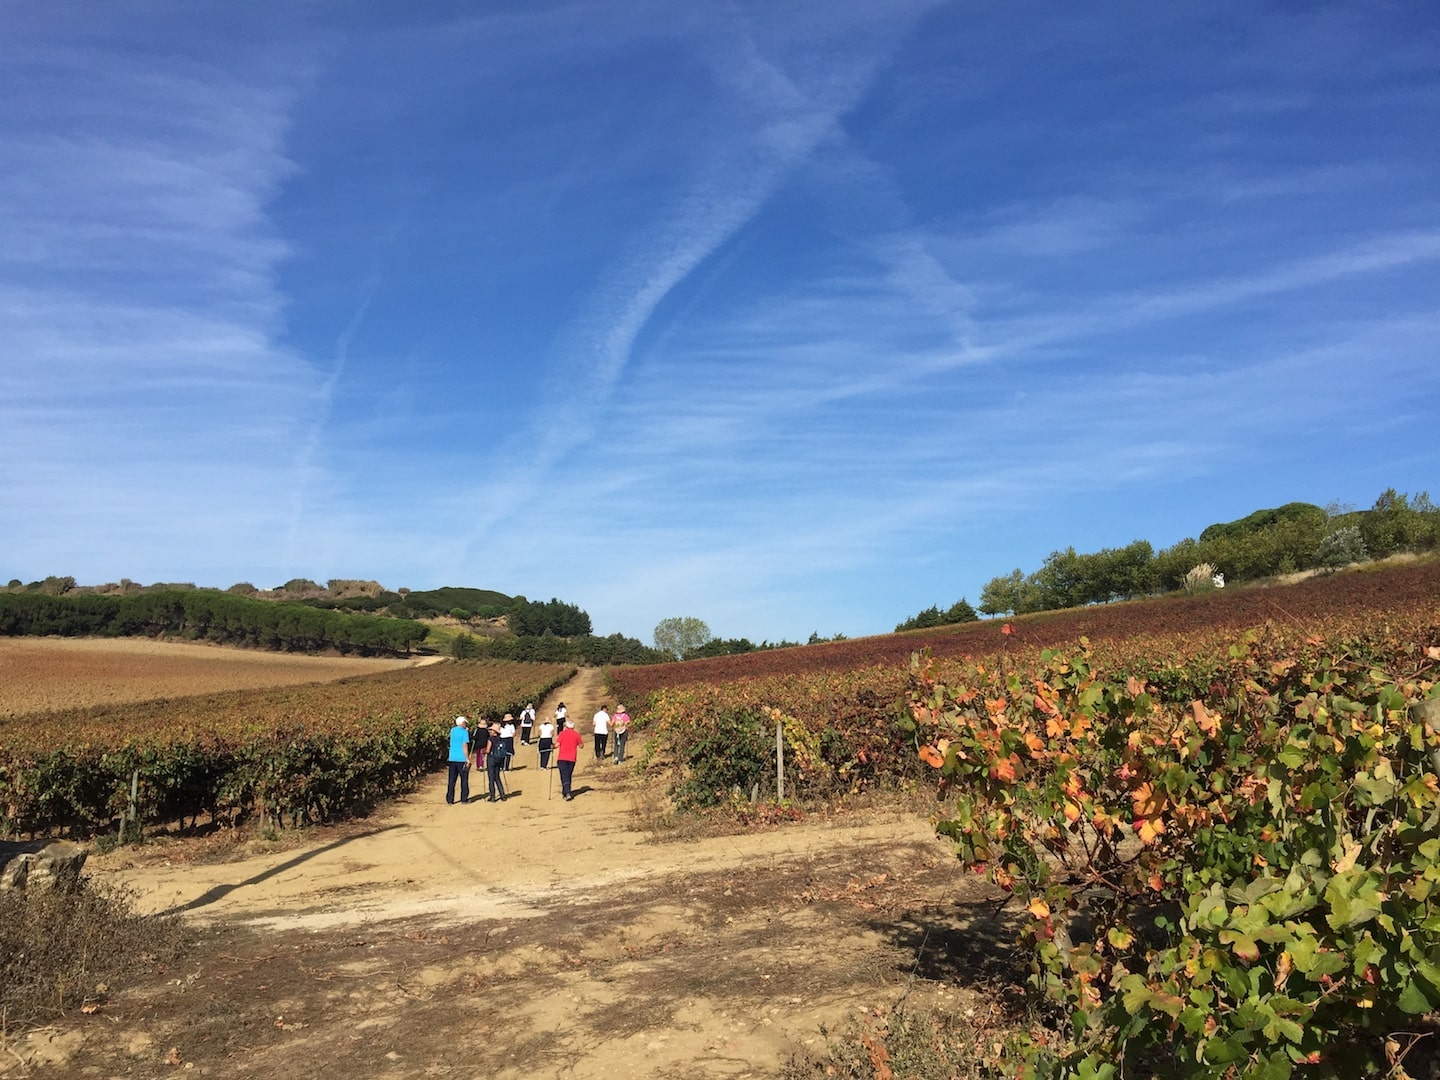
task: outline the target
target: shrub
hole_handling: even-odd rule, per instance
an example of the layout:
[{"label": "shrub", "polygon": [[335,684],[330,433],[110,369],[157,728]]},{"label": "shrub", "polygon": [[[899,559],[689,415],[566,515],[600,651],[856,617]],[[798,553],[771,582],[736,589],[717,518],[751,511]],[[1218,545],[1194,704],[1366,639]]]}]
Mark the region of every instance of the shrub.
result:
[{"label": "shrub", "polygon": [[186,930],[177,918],[135,915],[128,892],[83,878],[77,887],[69,889],[16,889],[0,891],[0,1014],[8,1031],[44,1023],[104,997],[117,983],[157,963],[165,963],[182,953],[187,944]]},{"label": "shrub", "polygon": [[1184,575],[1182,584],[1186,593],[1192,595],[1203,592],[1212,591],[1216,586],[1216,568],[1206,561],[1195,566]]},{"label": "shrub", "polygon": [[1368,556],[1362,533],[1358,526],[1345,526],[1334,530],[1325,536],[1315,553],[1315,561],[1318,567],[1334,570],[1355,563],[1365,561]]},{"label": "shrub", "polygon": [[754,787],[773,775],[774,763],[773,731],[763,717],[751,711],[724,711],[685,745],[683,752],[687,775],[674,791],[676,805],[683,809],[711,807],[725,802],[737,788],[746,797]]}]

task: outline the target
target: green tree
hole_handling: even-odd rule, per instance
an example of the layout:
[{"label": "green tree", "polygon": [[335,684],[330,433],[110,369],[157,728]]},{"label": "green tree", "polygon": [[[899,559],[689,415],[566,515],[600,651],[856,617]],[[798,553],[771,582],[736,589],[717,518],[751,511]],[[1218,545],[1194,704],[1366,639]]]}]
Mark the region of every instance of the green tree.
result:
[{"label": "green tree", "polygon": [[[917,629],[922,629],[968,622],[978,620],[979,616],[968,600],[963,597],[943,613],[936,604],[920,612],[896,626],[896,632]],[[817,635],[812,635],[812,643],[819,639]],[[838,634],[834,640],[842,640]]]},{"label": "green tree", "polygon": [[703,648],[713,637],[705,621],[695,617],[670,617],[661,620],[654,629],[653,638],[655,648],[676,659],[681,659]]},{"label": "green tree", "polygon": [[1090,597],[1088,561],[1090,557],[1078,554],[1072,545],[1063,551],[1051,552],[1041,569],[1032,576],[1039,590],[1040,606],[1042,610],[1054,610],[1084,605]]},{"label": "green tree", "polygon": [[1016,610],[1017,595],[1023,582],[1023,573],[1017,567],[1011,574],[998,576],[992,579],[982,587],[979,611],[987,615],[1004,615]]},{"label": "green tree", "polygon": [[1141,539],[1119,549],[1105,549],[1091,557],[1093,577],[1091,599],[1102,601],[1136,598],[1150,594],[1155,588],[1155,556],[1151,542]]},{"label": "green tree", "polygon": [[944,615],[944,621],[947,625],[978,621],[979,616],[974,607],[970,605],[967,598],[963,597],[948,608]]},{"label": "green tree", "polygon": [[1366,546],[1360,528],[1352,525],[1336,529],[1323,538],[1315,553],[1315,561],[1321,568],[1336,569],[1354,563],[1364,561],[1367,557]]},{"label": "green tree", "polygon": [[994,578],[982,588],[979,611],[987,615],[1020,614],[1045,610],[1042,589],[1036,574],[1026,576],[1017,568],[1007,575]]},{"label": "green tree", "polygon": [[1360,515],[1359,526],[1371,557],[1382,558],[1396,552],[1423,549],[1436,546],[1436,515],[1427,493],[1421,492],[1412,506],[1407,495],[1391,488],[1383,492],[1369,512]]},{"label": "green tree", "polygon": [[76,586],[76,579],[70,575],[60,576],[52,575],[45,578],[39,585],[37,591],[45,595],[62,596],[73,590]]},{"label": "green tree", "polygon": [[593,629],[589,615],[575,605],[562,602],[554,598],[548,602],[530,601],[522,596],[515,599],[507,614],[507,622],[512,632],[521,637],[541,636],[547,633],[562,637],[576,637],[589,635]]}]

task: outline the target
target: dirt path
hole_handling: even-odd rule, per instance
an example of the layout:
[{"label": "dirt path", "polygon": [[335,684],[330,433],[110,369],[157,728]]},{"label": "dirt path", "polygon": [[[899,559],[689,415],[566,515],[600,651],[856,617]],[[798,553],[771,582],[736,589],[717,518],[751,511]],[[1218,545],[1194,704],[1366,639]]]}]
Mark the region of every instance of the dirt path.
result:
[{"label": "dirt path", "polygon": [[[506,803],[445,804],[443,773],[356,828],[311,831],[299,845],[208,863],[193,843],[123,851],[91,859],[90,873],[134,889],[144,910],[179,912],[206,932],[187,964],[68,1026],[37,1033],[19,1051],[34,1075],[169,1075],[186,1063],[208,1076],[311,1077],[338,1067],[354,1077],[774,1077],[790,1054],[820,1039],[821,1025],[891,1004],[904,991],[963,996],[952,984],[959,968],[972,968],[1001,929],[955,909],[957,893],[975,894],[925,820],[914,814],[858,815],[743,835],[661,843],[638,825],[647,793],[625,768],[595,761],[587,745],[575,774],[576,800],[564,802],[531,748],[518,748]],[[598,670],[585,670],[539,707],[544,717],[563,699],[588,742],[590,717],[605,697]]]},{"label": "dirt path", "polygon": [[[423,916],[446,918],[541,912],[536,902],[580,884],[592,888],[646,873],[657,849],[629,825],[634,803],[620,782],[606,782],[622,771],[611,762],[597,763],[588,745],[583,749],[574,779],[578,799],[568,804],[560,796],[558,775],[539,769],[537,748],[517,745],[517,754],[506,780],[510,797],[504,803],[484,803],[485,774],[472,772],[470,804],[445,804],[443,773],[432,776],[419,791],[373,816],[367,827],[330,840],[300,849],[258,854],[239,863],[203,865],[174,861],[140,867],[125,859],[92,861],[92,873],[112,874],[138,892],[144,911],[184,911],[201,921],[246,922],[271,928],[316,929],[370,920]],[[562,699],[589,742],[589,720],[604,698],[599,669],[586,669],[536,707],[539,716],[551,716]]]}]

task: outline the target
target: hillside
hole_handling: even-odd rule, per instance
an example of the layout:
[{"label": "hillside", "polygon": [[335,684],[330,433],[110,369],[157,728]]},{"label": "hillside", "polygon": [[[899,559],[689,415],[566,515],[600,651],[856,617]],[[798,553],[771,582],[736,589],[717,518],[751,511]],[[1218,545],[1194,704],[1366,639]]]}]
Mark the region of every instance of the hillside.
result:
[{"label": "hillside", "polygon": [[1093,641],[1128,638],[1142,633],[1155,635],[1178,634],[1206,628],[1239,630],[1271,623],[1297,623],[1340,611],[1374,611],[1378,617],[1422,603],[1440,603],[1440,561],[1380,565],[1310,578],[1293,584],[1226,589],[1193,596],[1175,594],[1157,598],[975,622],[867,638],[633,668],[611,675],[616,691],[638,703],[656,689],[696,682],[722,682],[769,675],[852,670],[879,665],[893,666],[907,663],[911,654],[927,647],[936,657],[1003,654],[1011,650],[1072,643],[1084,636]]}]

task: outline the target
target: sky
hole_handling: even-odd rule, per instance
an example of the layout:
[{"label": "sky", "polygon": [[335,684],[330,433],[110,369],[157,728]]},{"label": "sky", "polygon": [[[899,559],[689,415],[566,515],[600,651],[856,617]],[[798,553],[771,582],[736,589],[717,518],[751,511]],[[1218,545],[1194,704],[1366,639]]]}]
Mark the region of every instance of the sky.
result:
[{"label": "sky", "polygon": [[1053,550],[1172,544],[1212,524],[1292,501],[1369,506],[1384,489],[1440,492],[1440,7],[1397,0],[1100,3],[908,0],[587,0],[571,3],[118,0],[0,6],[0,578],[276,585],[294,577],[376,579],[392,589],[464,585],[580,605],[600,632],[649,639],[662,617],[699,616],[717,636],[770,640],[881,633],[933,603],[945,607],[1015,568],[1033,572]]}]

